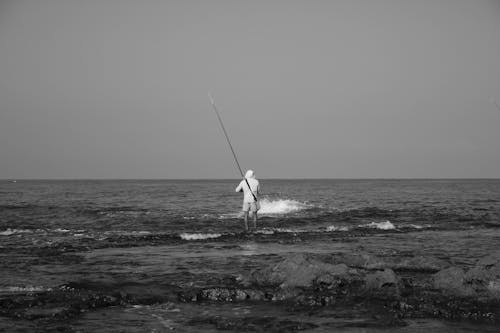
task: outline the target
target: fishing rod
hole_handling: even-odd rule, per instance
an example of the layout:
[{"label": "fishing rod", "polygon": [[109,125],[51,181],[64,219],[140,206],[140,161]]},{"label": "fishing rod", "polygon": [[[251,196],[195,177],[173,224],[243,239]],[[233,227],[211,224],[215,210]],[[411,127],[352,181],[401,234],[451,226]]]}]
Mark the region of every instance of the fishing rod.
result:
[{"label": "fishing rod", "polygon": [[209,93],[208,95],[212,106],[215,112],[222,129],[235,161],[238,169],[242,178],[244,178],[245,181],[255,201],[256,202],[257,202],[257,198],[251,189],[247,179],[244,175],[241,168],[235,152],[231,143],[228,135],[221,118],[215,103],[213,96]]}]

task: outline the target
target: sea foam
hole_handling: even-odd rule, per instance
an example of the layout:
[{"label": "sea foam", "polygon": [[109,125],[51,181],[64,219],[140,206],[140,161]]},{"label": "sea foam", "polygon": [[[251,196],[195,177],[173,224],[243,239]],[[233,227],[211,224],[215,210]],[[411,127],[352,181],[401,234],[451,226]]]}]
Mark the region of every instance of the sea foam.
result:
[{"label": "sea foam", "polygon": [[[7,236],[17,234],[28,233],[32,233],[33,231],[34,230],[26,229],[11,229],[9,228],[3,231],[0,231],[0,235]],[[35,231],[37,231],[36,229]]]},{"label": "sea foam", "polygon": [[181,236],[180,237],[185,240],[200,240],[217,238],[221,236],[221,234],[215,233],[183,233],[179,235]]},{"label": "sea foam", "polygon": [[275,215],[286,214],[306,209],[311,206],[304,203],[294,200],[283,199],[275,200],[270,200],[266,198],[260,200],[260,207],[259,214],[266,214]]},{"label": "sea foam", "polygon": [[333,226],[328,226],[327,229],[328,232],[341,231],[349,231],[349,228],[346,226],[339,226],[331,225]]},{"label": "sea foam", "polygon": [[359,225],[359,227],[368,228],[372,228],[384,230],[392,230],[397,228],[388,220],[387,221],[379,222],[372,222],[368,224],[363,225]]}]

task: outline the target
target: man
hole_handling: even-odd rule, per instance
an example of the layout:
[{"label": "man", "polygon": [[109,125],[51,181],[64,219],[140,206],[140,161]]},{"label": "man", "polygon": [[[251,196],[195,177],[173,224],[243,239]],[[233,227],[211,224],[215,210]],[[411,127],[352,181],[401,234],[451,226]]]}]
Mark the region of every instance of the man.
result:
[{"label": "man", "polygon": [[256,230],[257,223],[257,211],[261,208],[258,201],[258,197],[260,190],[259,181],[255,177],[253,170],[248,170],[245,175],[245,179],[240,182],[235,191],[238,192],[244,192],[243,205],[242,210],[244,214],[245,230],[248,231],[248,216],[250,211],[253,218],[253,225]]}]

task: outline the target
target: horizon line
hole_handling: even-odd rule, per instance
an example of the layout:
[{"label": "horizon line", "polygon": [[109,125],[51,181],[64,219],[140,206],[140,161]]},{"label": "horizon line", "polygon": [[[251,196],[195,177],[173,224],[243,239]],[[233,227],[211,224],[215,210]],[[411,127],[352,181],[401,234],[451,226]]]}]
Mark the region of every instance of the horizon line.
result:
[{"label": "horizon line", "polygon": [[[257,178],[264,180],[500,180],[500,177],[292,177],[274,178]],[[241,177],[227,178],[106,178],[102,177],[96,178],[85,178],[80,178],[0,178],[0,181],[7,181],[11,182],[18,181],[69,181],[102,180],[116,180],[114,181],[127,180],[181,180],[230,180],[241,179]]]}]

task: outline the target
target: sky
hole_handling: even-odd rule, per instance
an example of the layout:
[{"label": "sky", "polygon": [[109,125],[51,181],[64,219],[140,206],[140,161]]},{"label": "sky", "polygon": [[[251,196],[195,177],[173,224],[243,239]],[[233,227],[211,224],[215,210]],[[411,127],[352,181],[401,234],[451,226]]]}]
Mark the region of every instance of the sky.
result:
[{"label": "sky", "polygon": [[47,178],[240,178],[239,173],[209,100],[207,92],[212,92],[242,168],[254,170],[259,178],[500,178],[500,111],[493,102],[500,101],[500,0],[301,0],[198,0],[133,1],[127,0],[0,0],[0,179]]}]

